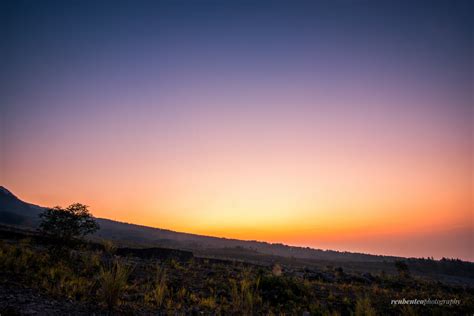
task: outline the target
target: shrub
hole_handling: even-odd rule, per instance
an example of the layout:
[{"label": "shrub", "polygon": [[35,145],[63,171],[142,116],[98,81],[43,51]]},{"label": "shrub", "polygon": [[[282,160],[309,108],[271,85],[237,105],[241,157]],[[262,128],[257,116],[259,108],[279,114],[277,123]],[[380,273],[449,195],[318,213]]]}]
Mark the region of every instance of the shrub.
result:
[{"label": "shrub", "polygon": [[29,246],[24,242],[20,242],[20,244],[16,246],[4,244],[0,252],[0,266],[4,269],[18,274],[23,273],[30,271],[32,266],[33,266],[43,258],[37,256]]},{"label": "shrub", "polygon": [[103,248],[104,246],[104,250],[107,255],[111,255],[115,254],[117,248],[115,244],[110,240],[103,240],[102,243]]},{"label": "shrub", "polygon": [[355,311],[355,316],[373,316],[377,315],[375,310],[372,306],[368,297],[364,297],[366,298],[358,298],[356,302]]},{"label": "shrub", "polygon": [[284,276],[278,277],[272,275],[268,276],[264,276],[261,280],[260,286],[265,300],[275,306],[282,305],[297,303],[305,303],[310,295],[310,289],[306,287],[304,283],[292,278]]},{"label": "shrub", "polygon": [[145,294],[145,301],[151,301],[158,307],[164,307],[165,299],[169,291],[167,286],[166,275],[166,271],[163,267],[157,266],[155,275],[151,289],[152,290]]},{"label": "shrub", "polygon": [[111,267],[107,268],[102,267],[102,268],[99,274],[99,283],[100,287],[99,296],[109,309],[112,309],[118,305],[123,294],[127,287],[127,283],[130,272],[129,268],[121,264],[116,260]]},{"label": "shrub", "polygon": [[400,309],[401,315],[406,316],[416,316],[418,315],[414,308],[412,306],[408,305],[402,305]]},{"label": "shrub", "polygon": [[409,277],[410,274],[408,266],[404,261],[398,260],[396,261],[395,262],[395,266],[400,276],[406,278],[404,277]]},{"label": "shrub", "polygon": [[187,291],[186,288],[182,287],[176,294],[177,299],[181,302],[184,300],[187,295]]},{"label": "shrub", "polygon": [[259,290],[260,278],[258,277],[254,282],[250,277],[248,272],[244,272],[243,278],[238,282],[235,280],[230,280],[231,288],[231,294],[232,304],[235,310],[240,312],[246,315],[253,313],[254,305],[261,302],[261,298],[258,292]]},{"label": "shrub", "polygon": [[216,309],[217,305],[216,300],[214,296],[209,296],[211,297],[203,298],[201,299],[199,303],[200,305],[201,306],[207,309],[214,310]]},{"label": "shrub", "polygon": [[275,276],[281,276],[282,274],[282,268],[280,264],[276,263],[273,267],[272,270],[272,274]]}]

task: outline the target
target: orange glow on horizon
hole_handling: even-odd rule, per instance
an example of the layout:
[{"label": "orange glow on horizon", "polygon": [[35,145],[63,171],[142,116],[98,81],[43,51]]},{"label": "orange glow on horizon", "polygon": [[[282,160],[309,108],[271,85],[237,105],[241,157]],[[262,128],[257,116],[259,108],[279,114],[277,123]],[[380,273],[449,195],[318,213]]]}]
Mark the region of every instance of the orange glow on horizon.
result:
[{"label": "orange glow on horizon", "polygon": [[[195,161],[194,165],[186,166],[171,165],[164,169],[154,169],[146,164],[134,172],[135,178],[131,183],[120,183],[120,175],[112,172],[113,168],[97,171],[103,174],[99,181],[79,183],[72,181],[63,186],[49,186],[48,190],[30,191],[25,186],[12,184],[12,192],[27,192],[19,197],[43,206],[64,205],[77,201],[90,205],[94,216],[189,233],[248,240],[258,240],[316,247],[366,239],[383,237],[398,238],[417,232],[441,231],[450,227],[467,227],[472,230],[471,195],[469,191],[469,179],[462,173],[466,165],[465,161],[447,166],[392,158],[389,169],[386,161],[375,162],[367,158],[357,159],[336,158],[331,161],[320,158],[321,166],[311,165],[309,160],[296,160],[291,155],[278,157],[268,163],[264,154],[260,159],[254,155],[248,163],[244,158],[226,157],[227,165],[206,161]],[[167,181],[155,181],[161,178]]]}]

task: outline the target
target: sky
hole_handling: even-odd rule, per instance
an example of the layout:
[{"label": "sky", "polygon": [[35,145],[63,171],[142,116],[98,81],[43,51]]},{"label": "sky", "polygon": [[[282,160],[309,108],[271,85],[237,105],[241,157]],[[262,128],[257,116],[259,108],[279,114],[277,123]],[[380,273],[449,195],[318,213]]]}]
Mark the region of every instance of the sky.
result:
[{"label": "sky", "polygon": [[45,206],[66,206],[76,201],[88,205],[94,216],[186,232],[223,237],[266,241],[319,248],[416,257],[453,257],[474,261],[473,186],[473,5],[471,1],[199,1],[8,1],[2,2],[2,27],[0,131],[0,183],[25,201]]}]

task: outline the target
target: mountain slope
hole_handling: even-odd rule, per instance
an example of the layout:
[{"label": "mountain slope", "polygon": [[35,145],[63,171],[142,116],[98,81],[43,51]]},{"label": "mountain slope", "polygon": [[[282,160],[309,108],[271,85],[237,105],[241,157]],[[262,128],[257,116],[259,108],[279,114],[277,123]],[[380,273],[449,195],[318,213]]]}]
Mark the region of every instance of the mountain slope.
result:
[{"label": "mountain slope", "polygon": [[[101,228],[93,238],[103,238],[115,240],[123,244],[142,246],[158,246],[183,249],[209,254],[221,254],[228,255],[237,253],[236,257],[240,254],[252,255],[256,257],[263,255],[267,255],[315,260],[341,261],[378,262],[386,260],[391,261],[397,257],[371,255],[358,253],[340,252],[336,251],[287,246],[282,244],[272,244],[264,242],[239,240],[198,235],[120,222],[107,219],[96,218]],[[24,226],[35,228],[39,222],[38,216],[45,208],[22,201],[4,187],[0,186],[0,223]]]},{"label": "mountain slope", "polygon": [[43,211],[43,208],[39,206],[21,201],[12,193],[4,187],[0,185],[0,222],[3,223],[13,225],[36,226],[39,221],[38,215]]}]

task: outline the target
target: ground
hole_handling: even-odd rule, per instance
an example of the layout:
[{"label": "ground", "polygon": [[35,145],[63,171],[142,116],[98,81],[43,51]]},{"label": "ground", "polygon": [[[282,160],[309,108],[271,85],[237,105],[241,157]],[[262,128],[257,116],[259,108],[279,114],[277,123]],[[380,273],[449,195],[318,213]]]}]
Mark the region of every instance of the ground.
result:
[{"label": "ground", "polygon": [[[236,260],[196,257],[189,253],[169,250],[122,251],[107,241],[104,245],[86,243],[68,247],[60,247],[56,244],[30,238],[10,239],[4,237],[0,243],[0,315],[194,315],[411,315],[471,315],[474,309],[474,286],[468,282],[440,282],[439,278],[415,274],[409,270],[402,273],[384,273],[359,272],[350,264],[338,263],[324,266],[305,265],[300,262],[267,260],[247,262]],[[393,304],[392,300],[403,299],[453,300],[451,305],[403,305]],[[434,261],[433,267],[457,266],[469,272],[471,265],[458,261],[440,262]],[[418,267],[428,266],[429,262]]]}]

